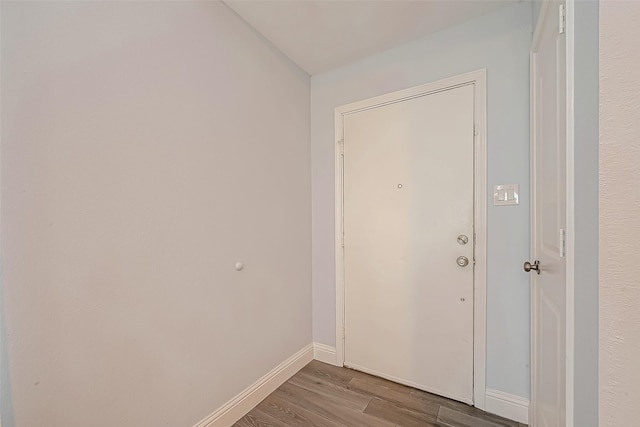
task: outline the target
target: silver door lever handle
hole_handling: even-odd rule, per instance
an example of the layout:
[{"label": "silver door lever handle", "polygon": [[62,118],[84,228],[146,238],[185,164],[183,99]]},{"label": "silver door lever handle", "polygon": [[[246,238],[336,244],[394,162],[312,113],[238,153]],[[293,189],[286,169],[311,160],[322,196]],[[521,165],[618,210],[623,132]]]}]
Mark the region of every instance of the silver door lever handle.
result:
[{"label": "silver door lever handle", "polygon": [[532,264],[528,261],[525,262],[523,267],[525,272],[531,272],[529,271],[534,270],[538,273],[536,274],[540,274],[540,262],[537,260]]}]

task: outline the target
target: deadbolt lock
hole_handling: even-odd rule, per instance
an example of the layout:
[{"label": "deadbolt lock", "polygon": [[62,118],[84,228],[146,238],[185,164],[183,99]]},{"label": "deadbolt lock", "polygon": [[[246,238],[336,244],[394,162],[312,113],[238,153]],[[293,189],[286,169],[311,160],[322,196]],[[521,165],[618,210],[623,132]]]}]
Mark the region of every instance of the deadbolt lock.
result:
[{"label": "deadbolt lock", "polygon": [[457,238],[457,242],[461,245],[466,245],[468,242],[468,237],[465,235],[459,235]]},{"label": "deadbolt lock", "polygon": [[467,257],[463,256],[459,256],[456,261],[458,266],[462,267],[466,267],[469,263],[469,259]]}]

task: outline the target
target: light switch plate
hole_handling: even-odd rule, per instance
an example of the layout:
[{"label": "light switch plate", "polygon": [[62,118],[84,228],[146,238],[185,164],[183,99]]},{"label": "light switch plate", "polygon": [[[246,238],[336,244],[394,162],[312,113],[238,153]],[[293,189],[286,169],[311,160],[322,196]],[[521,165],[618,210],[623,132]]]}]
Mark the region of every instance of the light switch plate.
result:
[{"label": "light switch plate", "polygon": [[493,187],[494,191],[494,205],[500,206],[517,205],[519,204],[519,193],[518,184],[509,184],[505,185],[496,185]]}]

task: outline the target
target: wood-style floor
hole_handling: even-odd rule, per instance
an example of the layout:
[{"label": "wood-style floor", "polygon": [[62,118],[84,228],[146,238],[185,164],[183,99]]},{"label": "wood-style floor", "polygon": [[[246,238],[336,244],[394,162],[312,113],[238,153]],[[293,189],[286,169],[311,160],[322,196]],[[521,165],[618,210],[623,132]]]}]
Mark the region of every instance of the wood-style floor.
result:
[{"label": "wood-style floor", "polygon": [[522,427],[522,424],[489,414],[467,405],[346,368],[337,367],[316,361],[312,361],[236,423],[233,427],[286,427],[291,426],[342,427],[391,427],[395,426],[410,427],[416,426],[429,427]]}]

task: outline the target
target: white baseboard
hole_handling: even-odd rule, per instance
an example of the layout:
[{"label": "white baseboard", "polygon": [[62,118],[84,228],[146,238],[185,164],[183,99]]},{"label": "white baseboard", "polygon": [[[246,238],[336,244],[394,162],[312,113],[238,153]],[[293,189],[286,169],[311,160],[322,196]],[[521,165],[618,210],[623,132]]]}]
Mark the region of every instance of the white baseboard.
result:
[{"label": "white baseboard", "polygon": [[313,359],[329,364],[336,366],[342,366],[337,363],[337,355],[335,347],[315,342],[313,344]]},{"label": "white baseboard", "polygon": [[277,366],[253,384],[201,421],[197,423],[194,427],[230,427],[263,400],[313,359],[314,349],[313,345],[309,344]]},{"label": "white baseboard", "polygon": [[486,389],[485,398],[485,411],[512,420],[517,421],[521,423],[528,424],[529,406],[529,400],[524,398],[500,391],[490,389]]}]

